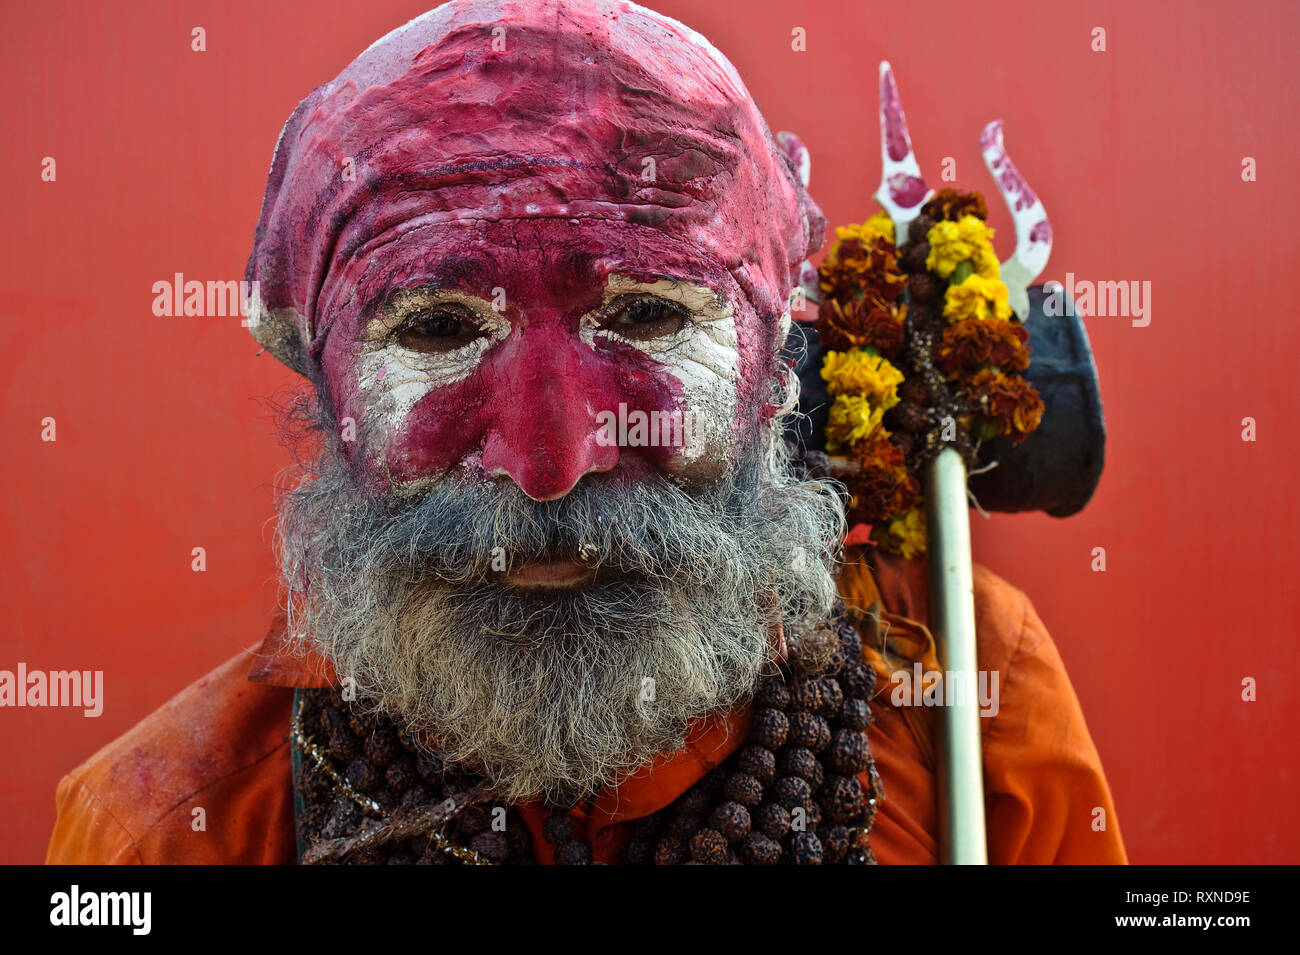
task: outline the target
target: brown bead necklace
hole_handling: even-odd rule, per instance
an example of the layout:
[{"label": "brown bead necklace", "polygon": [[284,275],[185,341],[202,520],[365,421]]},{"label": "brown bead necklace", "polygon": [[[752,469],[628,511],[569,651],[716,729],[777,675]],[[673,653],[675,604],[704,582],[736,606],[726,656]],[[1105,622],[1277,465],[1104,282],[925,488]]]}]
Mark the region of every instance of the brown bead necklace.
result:
[{"label": "brown bead necklace", "polygon": [[[867,739],[875,672],[862,660],[860,636],[839,605],[829,621],[807,639],[791,638],[785,660],[758,684],[749,732],[742,747],[664,809],[630,823],[632,831],[620,853],[624,865],[719,864],[873,864],[869,835],[882,792]],[[483,780],[421,752],[388,718],[364,715],[337,698],[337,690],[298,690],[293,721],[295,808],[301,861],[310,864],[534,864],[528,829],[514,807],[495,806]],[[555,808],[542,827],[557,864],[592,864],[593,856],[567,806]]]}]

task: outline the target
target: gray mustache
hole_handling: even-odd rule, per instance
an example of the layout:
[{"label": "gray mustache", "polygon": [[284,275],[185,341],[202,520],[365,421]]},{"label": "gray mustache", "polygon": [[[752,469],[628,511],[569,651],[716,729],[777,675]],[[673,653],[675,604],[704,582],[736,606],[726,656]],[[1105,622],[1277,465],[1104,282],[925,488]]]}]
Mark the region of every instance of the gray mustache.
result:
[{"label": "gray mustache", "polygon": [[433,574],[448,581],[471,581],[539,560],[576,558],[594,569],[634,575],[670,578],[743,563],[744,549],[761,547],[763,523],[758,512],[758,480],[750,468],[721,488],[689,494],[665,478],[643,479],[635,483],[607,479],[605,475],[590,475],[561,500],[542,502],[531,500],[511,482],[444,481],[428,490],[419,500],[357,516],[368,526],[350,529],[371,542],[370,557],[384,559],[414,575]]}]

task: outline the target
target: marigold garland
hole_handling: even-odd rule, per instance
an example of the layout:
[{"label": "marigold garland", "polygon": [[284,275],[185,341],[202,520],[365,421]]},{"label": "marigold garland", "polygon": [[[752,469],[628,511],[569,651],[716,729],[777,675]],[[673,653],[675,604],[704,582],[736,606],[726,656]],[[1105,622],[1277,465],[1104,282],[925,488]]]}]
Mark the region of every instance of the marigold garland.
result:
[{"label": "marigold garland", "polygon": [[[1028,333],[1012,314],[987,222],[987,208],[980,193],[942,190],[924,205],[902,250],[896,244],[894,223],[881,211],[862,224],[840,227],[818,274],[822,297],[816,326],[826,351],[820,372],[833,399],[825,432],[827,453],[835,456],[850,491],[849,520],[869,526],[872,539],[884,550],[909,558],[924,553],[926,545],[924,511],[918,475],[925,462],[947,443],[972,458],[979,441],[999,436],[1018,444],[1042,421],[1043,402],[1031,383],[1017,373],[1029,368]],[[957,443],[940,426],[955,419],[960,433]]]},{"label": "marigold garland", "polygon": [[893,223],[884,214],[878,214],[860,226],[837,227],[837,237],[819,271],[819,285],[824,296],[849,301],[864,297],[877,299],[886,304],[893,303],[901,295],[907,279],[897,265]]},{"label": "marigold garland", "polygon": [[877,239],[882,239],[891,245],[896,244],[895,225],[886,212],[881,211],[876,213],[868,219],[866,223],[837,228],[837,238],[858,238],[864,241],[873,242]]}]

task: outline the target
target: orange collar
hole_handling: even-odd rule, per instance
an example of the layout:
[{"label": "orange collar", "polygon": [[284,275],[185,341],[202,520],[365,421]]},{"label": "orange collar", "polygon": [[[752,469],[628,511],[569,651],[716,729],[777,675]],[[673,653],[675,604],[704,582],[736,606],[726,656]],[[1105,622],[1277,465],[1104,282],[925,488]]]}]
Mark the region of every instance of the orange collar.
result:
[{"label": "orange collar", "polygon": [[301,649],[292,646],[287,630],[287,615],[281,610],[274,617],[267,635],[257,653],[257,659],[250,672],[248,679],[254,682],[275,686],[303,689],[340,686],[341,682],[331,662],[308,647]]}]

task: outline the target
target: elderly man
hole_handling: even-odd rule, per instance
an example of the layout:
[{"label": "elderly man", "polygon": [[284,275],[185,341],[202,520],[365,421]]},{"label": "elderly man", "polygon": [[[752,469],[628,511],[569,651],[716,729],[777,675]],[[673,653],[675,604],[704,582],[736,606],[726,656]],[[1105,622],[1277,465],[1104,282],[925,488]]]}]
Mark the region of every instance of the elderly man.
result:
[{"label": "elderly man", "polygon": [[[277,147],[247,277],[256,283],[254,334],[272,354],[311,380],[321,450],[312,475],[281,503],[285,609],[258,652],[242,654],[192,686],[62,780],[50,862],[817,864],[935,861],[938,849],[932,713],[890,699],[890,669],[934,657],[925,619],[924,561],[840,551],[845,515],[835,486],[793,469],[780,436],[793,401],[791,373],[781,357],[799,265],[822,244],[825,222],[729,62],[696,32],[633,4],[595,0],[560,5],[472,0],[445,5],[387,36],[296,108]],[[999,862],[1123,861],[1123,852],[1101,768],[1059,658],[1025,596],[980,567],[975,578],[981,664],[1002,674],[998,713],[983,721],[990,858]]]}]

